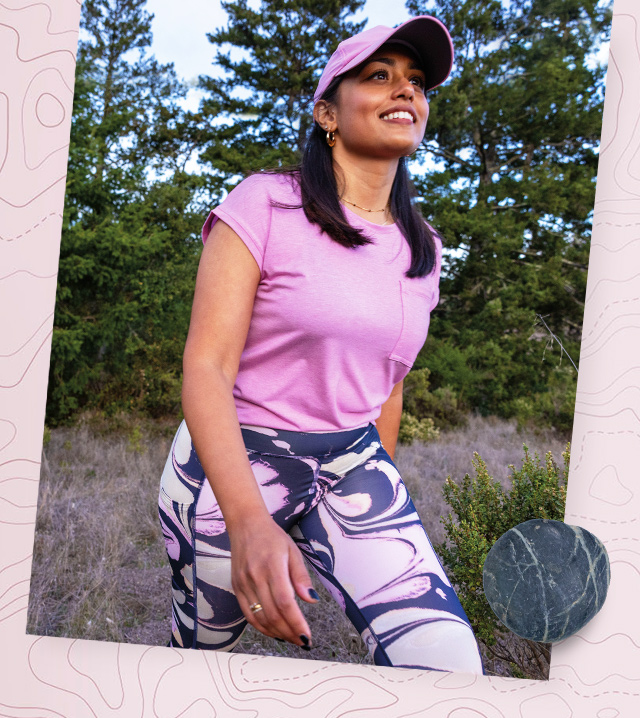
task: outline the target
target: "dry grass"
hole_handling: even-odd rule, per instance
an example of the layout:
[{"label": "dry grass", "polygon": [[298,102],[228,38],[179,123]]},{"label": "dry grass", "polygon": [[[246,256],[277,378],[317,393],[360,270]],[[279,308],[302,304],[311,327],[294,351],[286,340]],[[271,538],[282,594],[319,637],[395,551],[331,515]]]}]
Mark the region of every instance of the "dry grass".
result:
[{"label": "dry grass", "polygon": [[[143,644],[165,646],[170,634],[170,576],[156,509],[159,481],[175,426],[157,422],[140,423],[123,416],[107,425],[88,417],[76,427],[55,429],[44,452],[40,484],[27,633]],[[565,441],[551,435],[520,435],[511,422],[473,417],[465,429],[442,434],[438,442],[399,447],[396,460],[433,544],[445,539],[440,517],[449,511],[442,497],[442,486],[448,474],[457,479],[472,471],[471,457],[478,450],[497,480],[508,484],[508,464],[521,464],[523,442],[542,455],[550,449],[559,463]],[[266,638],[250,627],[235,652],[356,663],[371,663],[358,634],[321,586],[315,582],[322,601],[314,606],[302,605],[312,631],[315,647],[310,653]],[[509,675],[509,668],[488,659],[489,671]]]},{"label": "dry grass", "polygon": [[170,610],[166,559],[156,506],[159,478],[172,440],[155,432],[143,441],[132,425],[121,425],[111,436],[102,436],[86,421],[77,427],[55,429],[44,452],[40,482],[27,631],[36,634],[161,645],[167,641]]},{"label": "dry grass", "polygon": [[491,475],[506,488],[510,485],[509,464],[521,467],[523,456],[523,443],[527,445],[532,455],[537,451],[543,460],[546,452],[551,451],[556,462],[562,467],[562,453],[566,446],[566,439],[548,432],[538,434],[518,432],[515,424],[492,417],[487,418],[472,416],[465,428],[441,433],[439,440],[425,445],[417,442],[410,446],[400,446],[396,456],[396,464],[408,487],[422,521],[433,544],[444,541],[445,535],[440,518],[451,511],[442,495],[442,486],[449,475],[456,481],[461,480],[467,472],[474,476],[472,464],[473,453],[477,451],[485,462]]}]

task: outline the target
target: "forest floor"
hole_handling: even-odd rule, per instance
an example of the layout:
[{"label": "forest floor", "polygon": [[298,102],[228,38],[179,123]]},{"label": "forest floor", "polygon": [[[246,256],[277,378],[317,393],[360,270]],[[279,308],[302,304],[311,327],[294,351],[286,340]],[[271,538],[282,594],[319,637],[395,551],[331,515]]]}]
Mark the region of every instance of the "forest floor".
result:
[{"label": "forest floor", "polygon": [[[177,424],[165,421],[137,421],[128,417],[106,420],[86,415],[75,427],[61,427],[47,433],[40,481],[27,630],[30,634],[166,646],[171,628],[171,579],[157,513],[159,481]],[[450,513],[441,493],[447,475],[458,481],[473,470],[471,459],[477,450],[494,478],[509,487],[509,463],[521,467],[524,443],[542,458],[549,450],[560,466],[566,441],[549,433],[518,432],[514,423],[491,418],[470,417],[466,427],[442,433],[437,441],[397,447],[396,461],[432,543],[440,543],[445,537],[440,517]],[[322,599],[315,606],[300,602],[311,629],[314,647],[311,652],[269,639],[249,626],[235,652],[339,662],[370,664],[362,639],[318,581],[313,581]],[[509,666],[485,656],[485,669],[488,674],[511,675]]]}]

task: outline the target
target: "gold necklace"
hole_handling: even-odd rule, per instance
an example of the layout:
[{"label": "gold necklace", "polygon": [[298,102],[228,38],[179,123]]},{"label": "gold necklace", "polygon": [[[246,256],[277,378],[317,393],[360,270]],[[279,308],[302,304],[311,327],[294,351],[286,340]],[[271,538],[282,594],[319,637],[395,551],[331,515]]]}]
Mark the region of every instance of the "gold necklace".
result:
[{"label": "gold necklace", "polygon": [[351,205],[364,211],[372,213],[377,213],[387,211],[389,204],[388,202],[383,209],[377,209],[379,210],[365,208],[360,206],[341,197],[340,200],[345,202]]}]

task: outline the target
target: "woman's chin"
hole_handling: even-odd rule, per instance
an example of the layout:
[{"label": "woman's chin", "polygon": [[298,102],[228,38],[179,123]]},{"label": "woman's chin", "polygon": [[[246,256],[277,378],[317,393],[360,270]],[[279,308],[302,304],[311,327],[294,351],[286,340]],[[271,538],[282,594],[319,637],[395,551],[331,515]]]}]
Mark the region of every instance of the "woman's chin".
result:
[{"label": "woman's chin", "polygon": [[[410,155],[415,151],[416,145],[405,145],[388,146],[379,145],[373,149],[370,145],[355,152],[350,152],[344,153],[352,156],[355,159],[359,158],[366,161],[377,160],[396,161],[403,157]],[[334,153],[335,159],[339,159],[335,155],[340,153]]]}]

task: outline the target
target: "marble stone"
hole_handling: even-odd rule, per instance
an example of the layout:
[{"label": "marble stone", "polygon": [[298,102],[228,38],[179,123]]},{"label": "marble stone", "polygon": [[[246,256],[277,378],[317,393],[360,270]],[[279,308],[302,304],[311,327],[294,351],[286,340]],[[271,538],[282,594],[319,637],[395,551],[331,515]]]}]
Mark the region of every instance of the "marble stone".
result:
[{"label": "marble stone", "polygon": [[492,609],[500,621],[516,635],[539,642],[555,642],[573,634],[582,628],[601,608],[606,597],[610,579],[610,568],[606,549],[600,540],[587,530],[558,521],[543,519],[533,519],[522,523],[504,533],[490,549],[483,567],[483,582],[485,595]]}]

